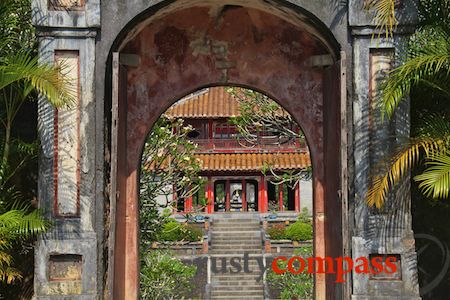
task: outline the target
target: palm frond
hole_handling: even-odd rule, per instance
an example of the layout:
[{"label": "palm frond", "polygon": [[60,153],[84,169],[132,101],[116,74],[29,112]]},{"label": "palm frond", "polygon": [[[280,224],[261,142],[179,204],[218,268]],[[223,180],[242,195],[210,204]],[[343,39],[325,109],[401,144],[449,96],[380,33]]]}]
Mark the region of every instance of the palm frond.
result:
[{"label": "palm frond", "polygon": [[384,83],[381,87],[381,110],[391,117],[399,103],[409,94],[413,86],[417,86],[422,83],[429,87],[435,88],[446,96],[449,96],[448,80],[450,61],[450,47],[448,34],[441,29],[427,27],[416,32],[411,38],[409,46],[408,54],[403,64],[390,72]]},{"label": "palm frond", "polygon": [[374,206],[378,208],[382,207],[386,199],[388,193],[407,173],[413,165],[417,163],[421,150],[424,150],[426,154],[435,151],[442,151],[443,143],[441,140],[427,139],[419,139],[411,143],[397,153],[386,166],[386,171],[379,175],[374,177],[367,193],[367,202],[369,206]]},{"label": "palm frond", "polygon": [[26,51],[21,51],[15,55],[10,55],[2,60],[0,63],[0,89],[1,89],[15,82],[24,81],[30,83],[37,91],[46,96],[51,103],[57,107],[70,104],[74,102],[74,89],[76,88],[66,77],[61,75],[63,72],[64,66],[57,66],[55,67],[43,64],[39,64],[37,57],[31,57]]},{"label": "palm frond", "polygon": [[28,214],[26,209],[14,209],[4,213],[0,215],[0,236],[12,236],[19,235],[23,238],[40,233],[44,232],[48,226],[48,224],[42,217],[39,211],[35,210]]},{"label": "palm frond", "polygon": [[375,10],[375,14],[374,21],[378,30],[380,31],[380,35],[384,31],[386,38],[392,37],[394,29],[398,25],[398,21],[395,15],[395,10],[396,0],[366,0],[365,3],[365,8],[369,10],[371,9]]},{"label": "palm frond", "polygon": [[419,56],[406,61],[404,64],[390,72],[382,92],[382,110],[390,117],[392,116],[396,108],[401,100],[410,93],[412,86],[426,80],[433,82],[432,78],[440,75],[439,73],[445,64],[447,67],[450,62],[450,53],[443,55],[438,55],[434,54]]},{"label": "palm frond", "polygon": [[17,280],[23,279],[22,278],[22,276],[18,270],[10,266],[2,266],[0,263],[0,281],[5,282],[8,284],[10,284]]},{"label": "palm frond", "polygon": [[429,161],[426,163],[429,167],[421,174],[414,177],[416,181],[420,182],[419,187],[425,195],[435,198],[446,198],[449,196],[450,186],[450,151],[443,153],[433,153],[428,157]]}]

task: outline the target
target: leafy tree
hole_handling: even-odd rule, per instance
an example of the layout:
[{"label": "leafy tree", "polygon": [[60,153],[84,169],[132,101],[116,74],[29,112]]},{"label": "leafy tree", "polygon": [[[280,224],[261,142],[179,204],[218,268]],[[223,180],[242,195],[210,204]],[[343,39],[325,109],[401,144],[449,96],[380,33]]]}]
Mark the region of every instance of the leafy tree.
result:
[{"label": "leafy tree", "polygon": [[[145,244],[156,241],[161,234],[164,225],[167,221],[172,209],[176,209],[176,200],[173,196],[175,192],[177,198],[182,199],[194,194],[198,191],[203,181],[199,175],[200,167],[200,160],[194,156],[197,145],[187,139],[187,135],[194,129],[190,126],[185,126],[182,119],[172,119],[162,116],[155,125],[149,135],[143,150],[142,163],[140,182],[140,216],[141,242]],[[165,214],[160,212],[166,208]]]},{"label": "leafy tree", "polygon": [[[392,116],[397,106],[402,101],[415,90],[426,90],[431,95],[445,101],[450,101],[450,25],[448,21],[450,14],[450,0],[421,0],[419,7],[420,24],[417,30],[410,38],[407,52],[404,59],[404,63],[390,72],[382,88],[380,103],[382,109],[388,117]],[[450,187],[450,135],[449,110],[444,110],[438,114],[434,114],[423,117],[423,121],[409,140],[404,142],[395,153],[384,161],[385,163],[378,175],[374,176],[372,185],[368,192],[368,203],[377,207],[382,206],[390,189],[396,185],[409,171],[416,163],[423,163],[426,167],[422,172],[414,177],[423,193],[427,196],[435,198],[448,198]],[[379,10],[377,14],[384,14],[378,20],[385,20],[388,10]],[[392,1],[384,0],[377,2],[385,4]],[[389,24],[387,30],[392,30]]]},{"label": "leafy tree", "polygon": [[184,299],[184,295],[191,290],[191,280],[194,276],[196,272],[196,266],[188,266],[168,252],[156,250],[152,250],[143,254],[141,266],[141,276],[140,291],[141,299],[157,300],[164,299]]},{"label": "leafy tree", "polygon": [[[306,147],[306,142],[304,134],[298,127],[290,114],[281,107],[278,103],[261,93],[248,89],[231,87],[226,90],[238,101],[238,105],[239,115],[230,118],[230,122],[235,125],[238,130],[239,134],[236,138],[240,141],[241,145],[245,147],[253,147],[259,144],[281,145],[294,140],[298,140],[300,144]],[[312,175],[312,167],[299,170],[290,170],[280,173],[274,170],[273,166],[269,164],[265,164],[261,171],[265,174],[270,173],[271,177],[271,182],[278,185],[285,184],[293,188],[302,180],[309,180]],[[261,133],[271,133],[271,138],[264,138]]]}]

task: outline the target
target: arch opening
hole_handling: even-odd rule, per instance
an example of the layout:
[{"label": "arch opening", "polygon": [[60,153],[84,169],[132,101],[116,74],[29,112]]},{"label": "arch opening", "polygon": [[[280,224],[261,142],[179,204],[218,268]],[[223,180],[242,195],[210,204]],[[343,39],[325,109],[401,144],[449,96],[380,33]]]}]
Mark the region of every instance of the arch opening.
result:
[{"label": "arch opening", "polygon": [[[258,92],[245,88],[217,86],[201,89],[177,101],[160,117],[146,138],[141,158],[139,208],[141,272],[140,285],[141,297],[156,298],[162,292],[154,290],[155,282],[162,282],[168,275],[175,282],[185,282],[179,285],[166,285],[164,297],[206,299],[218,293],[230,292],[229,282],[221,278],[217,262],[213,268],[206,260],[224,260],[224,270],[252,287],[253,295],[262,297],[265,293],[274,299],[280,298],[280,290],[291,292],[290,285],[295,283],[302,287],[302,298],[313,296],[313,274],[293,277],[289,286],[284,277],[270,270],[266,272],[253,266],[246,272],[244,265],[245,253],[259,255],[268,266],[276,256],[313,255],[312,196],[312,168],[306,139],[300,127],[292,120],[292,116],[273,100]],[[171,255],[175,255],[174,270],[160,268]],[[239,260],[238,266],[230,272],[231,263],[228,254],[235,254],[233,265]],[[222,230],[237,231],[234,235],[219,237]],[[252,272],[260,272],[265,279],[255,279]],[[221,224],[229,218],[236,219],[229,224]],[[261,237],[261,230],[267,235],[267,240]],[[246,237],[254,232],[258,237]],[[253,220],[256,225],[248,227]],[[182,268],[185,273],[177,273]]]},{"label": "arch opening", "polygon": [[[342,255],[341,208],[338,199],[340,176],[339,162],[340,144],[340,116],[339,67],[328,47],[303,27],[298,26],[279,17],[255,8],[236,6],[223,10],[218,20],[208,7],[194,7],[181,9],[144,24],[121,45],[120,55],[116,55],[113,66],[113,83],[116,87],[113,97],[117,102],[117,155],[111,158],[117,162],[116,180],[118,195],[115,220],[114,269],[114,296],[120,299],[133,299],[138,297],[139,249],[138,222],[139,168],[142,148],[147,134],[161,114],[177,100],[201,87],[232,85],[254,88],[275,99],[279,99],[279,103],[302,128],[310,146],[314,180],[314,201],[315,255],[336,257]],[[334,282],[333,275],[316,275],[316,298],[339,297],[342,287]]]}]

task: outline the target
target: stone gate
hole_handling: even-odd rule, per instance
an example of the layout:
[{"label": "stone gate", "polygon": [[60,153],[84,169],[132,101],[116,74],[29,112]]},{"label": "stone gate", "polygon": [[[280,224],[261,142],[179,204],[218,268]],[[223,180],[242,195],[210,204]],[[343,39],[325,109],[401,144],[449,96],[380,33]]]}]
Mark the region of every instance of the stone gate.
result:
[{"label": "stone gate", "polygon": [[378,81],[387,70],[397,63],[396,58],[417,19],[415,0],[398,1],[399,25],[392,39],[373,38],[378,32],[373,22],[373,14],[363,9],[364,0],[269,1],[251,0],[218,1],[181,0],[177,1],[127,0],[33,0],[33,22],[37,28],[41,62],[67,64],[69,77],[77,84],[75,105],[57,110],[41,100],[39,106],[39,125],[42,147],[40,155],[39,204],[54,224],[51,230],[39,239],[36,250],[35,292],[38,299],[138,299],[139,267],[138,242],[138,180],[140,157],[145,138],[157,118],[178,99],[200,88],[219,85],[234,85],[248,87],[265,93],[282,105],[302,128],[309,143],[314,173],[314,247],[316,256],[350,256],[354,258],[389,254],[398,255],[401,262],[400,272],[389,279],[352,273],[347,275],[345,283],[336,284],[334,274],[320,274],[315,277],[316,299],[419,299],[416,259],[407,182],[392,197],[399,205],[395,211],[374,211],[368,208],[365,201],[370,172],[376,162],[389,148],[389,136],[394,133],[408,135],[408,103],[402,105],[391,123],[374,122],[379,117],[374,98]]}]

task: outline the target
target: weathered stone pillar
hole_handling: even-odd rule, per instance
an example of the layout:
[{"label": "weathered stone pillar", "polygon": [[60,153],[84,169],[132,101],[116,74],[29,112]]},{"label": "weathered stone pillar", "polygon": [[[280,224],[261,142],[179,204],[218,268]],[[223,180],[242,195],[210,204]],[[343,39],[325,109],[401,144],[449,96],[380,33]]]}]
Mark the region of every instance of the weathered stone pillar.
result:
[{"label": "weathered stone pillar", "polygon": [[417,263],[411,219],[409,185],[408,180],[395,192],[390,196],[384,209],[378,210],[369,208],[366,203],[366,193],[368,188],[370,175],[384,155],[391,153],[395,145],[394,134],[409,135],[409,110],[406,101],[398,110],[393,121],[382,121],[380,112],[377,106],[377,87],[381,80],[392,67],[399,63],[399,55],[406,42],[408,34],[412,32],[417,21],[417,9],[414,1],[402,1],[401,6],[397,7],[397,16],[400,24],[395,30],[393,38],[387,38],[382,34],[378,36],[379,31],[373,22],[373,15],[363,9],[364,1],[354,0],[349,2],[349,23],[353,45],[353,60],[354,96],[353,100],[354,164],[355,173],[353,181],[354,193],[352,198],[354,223],[351,245],[353,258],[364,257],[369,258],[386,255],[395,255],[400,261],[398,273],[391,276],[359,274],[353,271],[352,299],[420,299],[417,277]]},{"label": "weathered stone pillar", "polygon": [[100,0],[55,1],[33,0],[33,22],[37,29],[41,62],[52,64],[61,64],[63,68],[62,72],[70,79],[75,102],[68,107],[54,109],[42,98],[39,102],[39,133],[41,141],[41,151],[39,163],[39,204],[45,215],[53,223],[51,229],[39,239],[36,246],[35,279],[35,294],[38,299],[64,299],[70,295],[70,299],[99,299],[102,282],[101,267],[98,263],[102,251],[98,251],[103,231],[99,230],[97,212],[99,204],[95,202],[96,188],[96,147],[92,144],[95,139],[95,104],[94,97],[95,47],[97,31],[100,25]]}]

